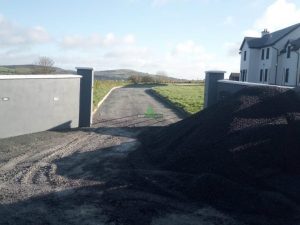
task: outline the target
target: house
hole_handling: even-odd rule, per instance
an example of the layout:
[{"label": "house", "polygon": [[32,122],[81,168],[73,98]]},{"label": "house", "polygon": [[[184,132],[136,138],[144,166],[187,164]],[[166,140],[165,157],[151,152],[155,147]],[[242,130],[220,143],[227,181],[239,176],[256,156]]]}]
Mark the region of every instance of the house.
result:
[{"label": "house", "polygon": [[240,73],[231,73],[229,77],[229,80],[238,81],[239,81]]},{"label": "house", "polygon": [[258,38],[252,37],[245,37],[241,45],[240,50],[241,59],[240,68],[240,75],[239,79],[240,81],[256,83],[263,83],[272,85],[293,86],[299,86],[300,80],[300,30],[300,23],[289,27],[270,33],[265,29],[262,33],[262,36]]}]

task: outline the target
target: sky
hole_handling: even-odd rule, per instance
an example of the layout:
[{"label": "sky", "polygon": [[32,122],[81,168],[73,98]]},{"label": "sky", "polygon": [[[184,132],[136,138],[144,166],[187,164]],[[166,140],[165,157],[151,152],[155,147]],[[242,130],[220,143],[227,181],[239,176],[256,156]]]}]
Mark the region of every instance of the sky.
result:
[{"label": "sky", "polygon": [[162,73],[175,77],[189,79],[203,79],[207,70],[222,70],[227,71],[227,77],[230,72],[238,72],[240,62],[239,48],[245,36],[259,37],[262,30],[266,28],[271,32],[300,22],[300,0],[226,0],[103,0],[0,0],[0,65],[29,64],[35,63],[41,55],[52,58],[55,62],[55,66],[73,70],[77,67],[82,66],[92,67],[96,70],[129,69],[156,74]]}]

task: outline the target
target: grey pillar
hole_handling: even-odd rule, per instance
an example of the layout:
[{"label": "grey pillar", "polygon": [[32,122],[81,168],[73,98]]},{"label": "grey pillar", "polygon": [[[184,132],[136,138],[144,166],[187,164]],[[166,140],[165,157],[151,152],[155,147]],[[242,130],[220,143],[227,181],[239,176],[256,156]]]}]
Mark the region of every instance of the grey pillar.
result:
[{"label": "grey pillar", "polygon": [[93,68],[81,67],[77,67],[77,74],[82,76],[81,82],[80,85],[80,100],[79,121],[79,127],[90,127],[92,123],[92,119],[93,101],[93,93],[94,73]]},{"label": "grey pillar", "polygon": [[217,103],[218,93],[218,80],[223,80],[224,78],[225,71],[206,71],[205,82],[205,87],[204,104],[204,108],[206,108],[216,103]]}]

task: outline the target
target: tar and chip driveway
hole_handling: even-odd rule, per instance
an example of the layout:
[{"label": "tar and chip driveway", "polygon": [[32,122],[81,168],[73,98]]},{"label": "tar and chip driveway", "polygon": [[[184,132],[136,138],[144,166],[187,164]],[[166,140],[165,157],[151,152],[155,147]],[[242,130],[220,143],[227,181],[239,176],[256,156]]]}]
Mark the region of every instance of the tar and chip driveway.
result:
[{"label": "tar and chip driveway", "polygon": [[[154,126],[164,126],[180,120],[179,115],[171,108],[148,94],[147,88],[128,87],[114,90],[94,116],[94,124],[92,128],[81,129],[64,132],[43,132],[35,134],[0,140],[0,224],[102,224],[107,218],[99,212],[99,206],[93,201],[103,194],[100,187],[118,170],[114,162],[124,156],[138,145],[136,137],[145,127]],[[162,113],[163,117],[155,118],[143,115],[149,111],[158,114]]]}]

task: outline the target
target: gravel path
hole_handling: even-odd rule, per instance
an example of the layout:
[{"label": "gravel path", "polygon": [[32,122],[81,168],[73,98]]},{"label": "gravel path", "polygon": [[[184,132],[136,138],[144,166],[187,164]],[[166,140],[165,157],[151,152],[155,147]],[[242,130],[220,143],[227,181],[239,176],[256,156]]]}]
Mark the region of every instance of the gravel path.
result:
[{"label": "gravel path", "polygon": [[[181,116],[169,106],[159,101],[147,93],[147,88],[130,87],[132,88],[122,88],[114,90],[94,116],[94,124],[92,128],[88,128],[62,132],[44,132],[0,140],[0,224],[104,224],[109,220],[105,213],[101,213],[106,207],[102,206],[103,192],[107,181],[121,170],[118,162],[123,158],[139,144],[137,136],[142,131],[149,128],[149,132],[154,132],[160,126],[164,126],[180,120]],[[144,117],[146,112],[162,114],[161,118]]]}]

